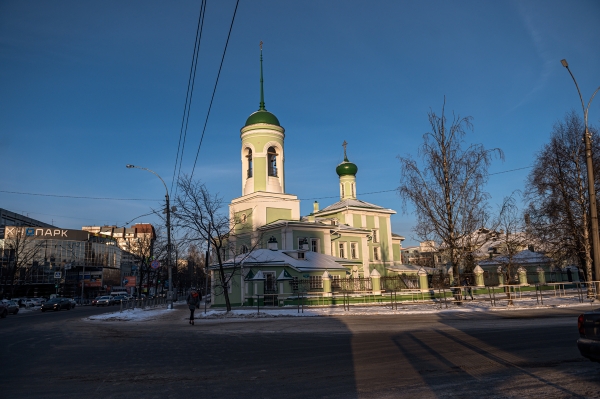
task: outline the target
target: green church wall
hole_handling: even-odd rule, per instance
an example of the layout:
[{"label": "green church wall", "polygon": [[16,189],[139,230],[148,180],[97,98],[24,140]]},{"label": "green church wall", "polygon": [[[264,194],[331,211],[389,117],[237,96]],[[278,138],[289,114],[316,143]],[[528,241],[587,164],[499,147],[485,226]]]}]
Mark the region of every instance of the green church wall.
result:
[{"label": "green church wall", "polygon": [[257,157],[253,159],[254,166],[253,167],[254,191],[266,191],[267,184],[266,181],[267,176],[266,171],[267,163],[266,158],[262,157]]},{"label": "green church wall", "polygon": [[362,219],[361,215],[357,214],[354,214],[352,215],[353,219],[353,227],[357,227],[358,228],[362,227]]},{"label": "green church wall", "polygon": [[324,236],[323,232],[319,231],[307,230],[293,230],[293,242],[292,249],[298,249],[298,243],[300,238],[307,238],[309,246],[309,250],[311,245],[310,240],[312,238],[316,238],[320,240],[319,249],[319,253],[324,253]]},{"label": "green church wall", "polygon": [[374,216],[368,215],[366,217],[366,228],[373,229],[375,228]]},{"label": "green church wall", "polygon": [[[239,223],[235,225],[235,231],[237,234],[246,232],[251,232],[253,224],[252,221],[252,210],[251,208],[244,210],[234,213],[235,220]],[[246,222],[242,222],[244,214],[246,218]]]},{"label": "green church wall", "polygon": [[393,260],[396,261],[401,261],[401,245],[399,244],[393,244]]},{"label": "green church wall", "polygon": [[278,220],[292,220],[292,213],[291,209],[277,208],[271,208],[267,207],[266,210],[266,222],[267,224]]}]

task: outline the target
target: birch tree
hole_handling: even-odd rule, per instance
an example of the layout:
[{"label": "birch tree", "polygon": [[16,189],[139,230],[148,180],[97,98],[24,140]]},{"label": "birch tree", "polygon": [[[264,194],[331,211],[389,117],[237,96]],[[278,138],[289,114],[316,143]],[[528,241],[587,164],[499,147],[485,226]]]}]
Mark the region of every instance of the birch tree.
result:
[{"label": "birch tree", "polygon": [[486,149],[480,144],[465,144],[464,137],[467,131],[473,129],[472,116],[462,117],[453,114],[453,118],[449,122],[445,115],[445,99],[439,116],[432,109],[428,114],[431,131],[423,135],[423,143],[418,152],[419,161],[410,156],[399,156],[401,167],[401,180],[398,190],[406,208],[407,203],[414,205],[417,224],[413,231],[421,241],[435,240],[445,254],[456,278],[459,282],[459,266],[473,249],[474,232],[485,224],[487,217],[487,202],[489,195],[483,190],[488,178],[488,169],[494,157],[504,158],[500,148]]}]

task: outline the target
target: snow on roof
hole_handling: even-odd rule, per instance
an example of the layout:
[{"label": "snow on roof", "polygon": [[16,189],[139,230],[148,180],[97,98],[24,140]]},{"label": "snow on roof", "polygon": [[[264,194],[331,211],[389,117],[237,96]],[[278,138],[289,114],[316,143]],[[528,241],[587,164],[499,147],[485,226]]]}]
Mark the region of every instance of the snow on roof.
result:
[{"label": "snow on roof", "polygon": [[382,211],[395,212],[395,211],[376,205],[363,201],[356,199],[345,199],[328,206],[317,213],[317,214],[335,210],[347,208],[351,207],[356,208],[364,208],[377,210]]},{"label": "snow on roof", "polygon": [[[520,252],[514,255],[511,261],[516,264],[528,264],[545,263],[549,263],[553,260],[541,252],[531,251],[527,249]],[[479,265],[486,266],[493,266],[500,265],[508,261],[508,256],[501,256],[479,262]]]},{"label": "snow on roof", "polygon": [[[304,252],[305,259],[297,259],[288,254],[299,252],[294,250],[281,250],[257,249],[247,254],[241,254],[224,262],[224,267],[231,267],[235,264],[269,266],[288,265],[300,271],[319,270],[346,270],[346,267],[339,263],[354,264],[358,263],[350,260],[309,251]],[[215,267],[214,263],[211,267]]]},{"label": "snow on roof", "polygon": [[394,265],[387,266],[386,269],[399,273],[412,272],[410,273],[418,272],[421,268],[425,270],[425,271],[429,273],[432,273],[437,270],[434,268],[421,266],[417,265],[397,264],[392,264]]}]

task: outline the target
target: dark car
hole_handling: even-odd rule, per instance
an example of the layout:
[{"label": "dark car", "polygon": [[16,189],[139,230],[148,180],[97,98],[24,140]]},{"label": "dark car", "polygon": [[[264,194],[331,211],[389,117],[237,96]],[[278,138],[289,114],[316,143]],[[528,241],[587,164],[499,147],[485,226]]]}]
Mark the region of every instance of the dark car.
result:
[{"label": "dark car", "polygon": [[113,302],[116,304],[121,304],[119,303],[124,302],[128,301],[129,297],[126,295],[115,295],[117,296],[113,296]]},{"label": "dark car", "polygon": [[48,310],[58,311],[64,309],[68,310],[72,309],[70,301],[66,298],[53,298],[41,305],[41,311],[44,312]]},{"label": "dark car", "polygon": [[2,303],[0,303],[0,318],[6,318],[8,314],[8,308],[6,304]]},{"label": "dark car", "polygon": [[113,305],[113,298],[110,296],[102,296],[95,299],[95,306],[99,307],[100,306],[109,306]]},{"label": "dark car", "polygon": [[581,355],[595,362],[600,362],[600,307],[599,309],[581,314],[578,318],[578,328],[580,336],[577,342],[577,345]]},{"label": "dark car", "polygon": [[10,300],[2,300],[1,302],[6,306],[9,314],[13,314],[16,315],[19,311],[19,306],[16,301]]}]

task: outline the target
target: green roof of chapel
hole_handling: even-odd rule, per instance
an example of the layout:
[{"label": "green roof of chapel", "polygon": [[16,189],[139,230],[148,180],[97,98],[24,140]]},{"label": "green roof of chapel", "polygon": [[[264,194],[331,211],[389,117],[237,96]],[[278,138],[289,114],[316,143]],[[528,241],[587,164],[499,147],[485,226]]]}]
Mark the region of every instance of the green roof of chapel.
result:
[{"label": "green roof of chapel", "polygon": [[346,175],[356,175],[358,168],[355,163],[349,162],[347,158],[345,158],[343,162],[336,167],[336,172],[340,177]]},{"label": "green roof of chapel", "polygon": [[245,126],[261,123],[265,123],[273,125],[280,126],[279,121],[275,115],[270,112],[263,109],[259,109],[259,110],[251,114],[246,121]]}]

